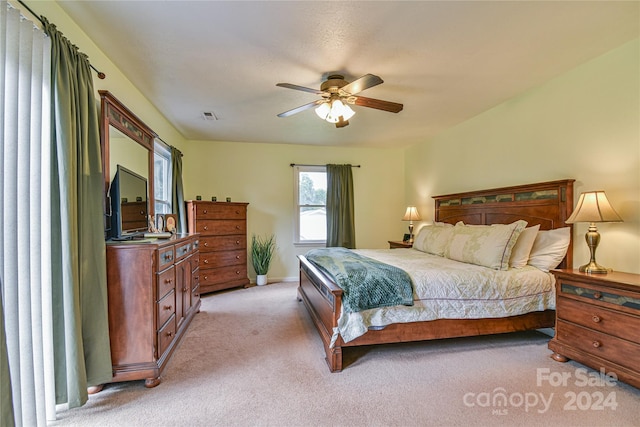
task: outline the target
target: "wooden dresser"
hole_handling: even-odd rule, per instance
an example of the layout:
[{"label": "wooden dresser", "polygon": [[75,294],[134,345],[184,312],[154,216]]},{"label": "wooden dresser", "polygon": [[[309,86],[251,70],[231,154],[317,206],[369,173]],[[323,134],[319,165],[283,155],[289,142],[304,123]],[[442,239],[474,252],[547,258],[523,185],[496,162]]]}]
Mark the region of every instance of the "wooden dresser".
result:
[{"label": "wooden dresser", "polygon": [[188,230],[192,233],[200,233],[200,244],[201,257],[200,288],[202,293],[249,285],[247,270],[247,203],[196,201],[187,201]]},{"label": "wooden dresser", "polygon": [[166,239],[151,239],[147,241],[107,242],[107,276],[110,338],[114,382],[144,379],[146,387],[153,387],[159,384],[161,375],[171,355],[200,307],[199,272],[199,238],[195,235],[182,235]]},{"label": "wooden dresser", "polygon": [[627,273],[613,272],[606,274],[591,274],[581,273],[577,270],[553,270],[556,280],[556,324],[555,337],[550,341],[548,347],[555,353],[551,356],[557,361],[565,362],[570,358],[597,370],[604,369],[607,373],[614,372],[620,380],[640,388],[640,275]]}]

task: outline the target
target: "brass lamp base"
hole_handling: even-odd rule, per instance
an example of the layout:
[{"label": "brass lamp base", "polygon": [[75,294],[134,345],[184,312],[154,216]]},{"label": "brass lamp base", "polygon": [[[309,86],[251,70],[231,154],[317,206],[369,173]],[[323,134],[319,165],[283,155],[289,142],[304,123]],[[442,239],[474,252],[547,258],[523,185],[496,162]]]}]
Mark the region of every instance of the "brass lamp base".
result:
[{"label": "brass lamp base", "polygon": [[595,257],[596,249],[599,243],[600,239],[600,235],[597,230],[595,223],[591,222],[588,230],[585,235],[585,239],[589,247],[590,251],[590,262],[587,264],[580,267],[578,271],[593,274],[606,274],[612,270],[601,266],[596,263]]},{"label": "brass lamp base", "polygon": [[612,269],[601,266],[596,263],[592,261],[593,262],[591,262],[580,267],[579,268],[579,272],[584,272],[590,274],[606,274],[613,271]]}]

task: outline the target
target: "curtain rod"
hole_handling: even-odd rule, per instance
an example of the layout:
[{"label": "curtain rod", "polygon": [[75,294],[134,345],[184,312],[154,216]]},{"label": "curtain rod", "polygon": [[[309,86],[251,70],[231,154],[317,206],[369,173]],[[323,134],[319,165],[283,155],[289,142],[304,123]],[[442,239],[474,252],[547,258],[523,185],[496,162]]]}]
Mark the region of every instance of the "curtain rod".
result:
[{"label": "curtain rod", "polygon": [[[298,166],[326,166],[328,165],[323,165],[305,164],[301,164],[291,163],[290,165],[291,167]],[[360,166],[362,165],[351,165],[351,167],[358,168],[362,167]]]},{"label": "curtain rod", "polygon": [[[21,0],[16,0],[24,7],[44,26],[44,23],[41,17],[37,14],[26,4]],[[105,79],[106,75],[105,73],[101,72],[97,69],[90,63],[89,62],[90,67],[97,73],[98,78],[103,79]]]}]

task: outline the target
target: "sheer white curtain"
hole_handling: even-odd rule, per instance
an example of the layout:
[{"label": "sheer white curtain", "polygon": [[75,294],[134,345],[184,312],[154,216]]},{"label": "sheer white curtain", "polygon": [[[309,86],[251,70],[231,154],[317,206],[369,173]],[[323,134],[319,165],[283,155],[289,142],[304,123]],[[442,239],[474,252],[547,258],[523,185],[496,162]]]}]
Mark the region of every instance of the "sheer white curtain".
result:
[{"label": "sheer white curtain", "polygon": [[15,425],[46,425],[46,419],[55,419],[55,400],[53,366],[50,253],[50,190],[50,63],[51,51],[49,38],[30,21],[22,17],[19,11],[10,7],[5,0],[0,0],[0,115],[2,119],[0,155],[0,273],[4,318],[3,325],[5,329],[10,378],[1,378],[3,391],[10,379]]}]

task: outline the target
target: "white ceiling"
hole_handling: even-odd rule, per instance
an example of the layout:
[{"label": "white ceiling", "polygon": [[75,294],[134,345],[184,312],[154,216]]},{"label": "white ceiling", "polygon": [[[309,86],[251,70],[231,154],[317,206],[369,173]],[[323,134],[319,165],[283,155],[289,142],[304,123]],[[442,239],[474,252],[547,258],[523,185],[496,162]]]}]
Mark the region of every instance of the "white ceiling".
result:
[{"label": "white ceiling", "polygon": [[[187,139],[347,146],[400,147],[418,143],[639,36],[639,1],[375,1],[322,2],[318,1],[57,1],[118,67]],[[397,114],[357,106],[349,126],[339,129],[319,119],[311,109],[287,118],[277,118],[277,114],[317,99],[316,95],[275,86],[281,81],[318,89],[326,73],[341,71],[349,81],[368,73],[380,76],[385,83],[365,91],[360,95],[404,104],[404,110]],[[212,111],[220,120],[208,121],[201,117],[204,111]]]}]

